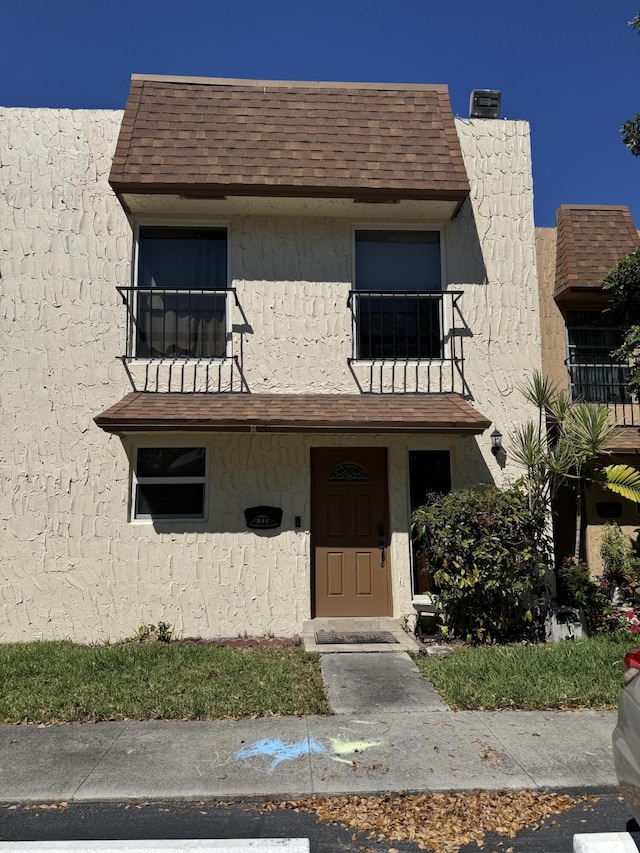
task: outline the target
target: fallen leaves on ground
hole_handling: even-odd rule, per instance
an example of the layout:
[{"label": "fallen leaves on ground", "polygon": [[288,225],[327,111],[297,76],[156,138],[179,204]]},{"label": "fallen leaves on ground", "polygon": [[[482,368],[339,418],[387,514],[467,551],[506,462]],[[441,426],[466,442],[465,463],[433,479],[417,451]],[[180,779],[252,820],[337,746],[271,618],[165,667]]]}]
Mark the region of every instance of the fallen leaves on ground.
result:
[{"label": "fallen leaves on ground", "polygon": [[579,801],[570,796],[524,790],[511,792],[464,792],[406,795],[319,797],[283,802],[269,803],[262,807],[267,810],[284,809],[315,813],[319,819],[361,832],[371,832],[371,838],[415,842],[419,847],[442,853],[457,853],[462,845],[475,841],[481,846],[487,831],[513,838],[517,832],[531,825],[538,829],[539,822],[551,816],[574,808]]},{"label": "fallen leaves on ground", "polygon": [[22,807],[26,810],[32,810],[36,811],[47,810],[55,810],[62,811],[66,810],[68,806],[68,802],[56,802],[48,804],[44,803],[32,804],[27,804]]}]

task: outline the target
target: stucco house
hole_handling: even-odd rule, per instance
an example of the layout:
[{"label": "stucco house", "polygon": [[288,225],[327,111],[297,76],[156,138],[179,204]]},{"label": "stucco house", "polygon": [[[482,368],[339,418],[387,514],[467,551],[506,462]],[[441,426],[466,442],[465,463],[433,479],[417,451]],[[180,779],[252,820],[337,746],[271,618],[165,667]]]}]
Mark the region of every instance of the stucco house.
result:
[{"label": "stucco house", "polygon": [[[622,331],[605,311],[612,299],[602,288],[602,281],[618,262],[640,244],[640,237],[627,206],[562,205],[557,212],[555,228],[536,228],[541,321],[543,371],[560,388],[568,391],[572,400],[583,400],[608,406],[616,428],[607,444],[607,464],[624,463],[638,468],[640,462],[640,407],[627,389],[628,368],[612,359],[611,353],[622,341]],[[605,523],[615,520],[627,535],[632,536],[640,523],[637,505],[592,484],[584,494],[584,554],[595,575],[601,572],[600,546]],[[554,531],[557,562],[573,552],[575,535],[575,499],[570,489],[565,489],[554,510]]]},{"label": "stucco house", "polygon": [[491,430],[505,436],[534,414],[516,389],[524,374],[541,366],[529,127],[525,121],[453,118],[446,86],[287,82],[134,76],[125,110],[2,109],[0,231],[2,403],[0,640],[68,637],[86,642],[130,635],[140,624],[166,620],[184,635],[211,637],[299,633],[305,620],[323,616],[405,617],[425,582],[412,556],[409,515],[427,491],[483,482],[503,484],[518,475],[508,455],[491,453]]}]

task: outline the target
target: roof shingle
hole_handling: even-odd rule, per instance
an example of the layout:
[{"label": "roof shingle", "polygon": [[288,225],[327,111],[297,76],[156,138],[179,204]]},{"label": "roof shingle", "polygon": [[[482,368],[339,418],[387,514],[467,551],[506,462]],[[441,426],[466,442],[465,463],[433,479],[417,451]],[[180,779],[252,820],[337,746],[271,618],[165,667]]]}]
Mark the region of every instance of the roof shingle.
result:
[{"label": "roof shingle", "polygon": [[204,189],[225,194],[280,194],[347,196],[356,191],[391,195],[400,198],[447,198],[461,201],[468,195],[469,186],[446,86],[252,81],[187,78],[133,77],[109,180],[117,192],[175,192]]},{"label": "roof shingle", "polygon": [[159,430],[202,431],[247,431],[251,429],[261,432],[418,432],[480,434],[492,423],[456,393],[389,395],[317,394],[175,393],[132,392],[94,419],[97,425],[108,432],[124,432]]},{"label": "roof shingle", "polygon": [[600,290],[602,280],[622,257],[630,253],[640,242],[629,208],[625,206],[593,206],[563,205],[557,211],[557,245],[556,278],[554,296],[557,301],[570,299],[572,293]]}]

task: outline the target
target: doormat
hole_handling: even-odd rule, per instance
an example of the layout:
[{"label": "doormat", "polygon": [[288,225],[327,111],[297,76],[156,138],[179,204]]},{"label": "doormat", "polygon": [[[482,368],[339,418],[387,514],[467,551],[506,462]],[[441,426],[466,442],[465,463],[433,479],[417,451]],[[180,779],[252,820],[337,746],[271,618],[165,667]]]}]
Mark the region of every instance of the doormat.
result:
[{"label": "doormat", "polygon": [[327,631],[318,631],[315,636],[317,644],[396,644],[400,641],[394,637],[392,633],[388,631],[368,632],[349,632]]}]

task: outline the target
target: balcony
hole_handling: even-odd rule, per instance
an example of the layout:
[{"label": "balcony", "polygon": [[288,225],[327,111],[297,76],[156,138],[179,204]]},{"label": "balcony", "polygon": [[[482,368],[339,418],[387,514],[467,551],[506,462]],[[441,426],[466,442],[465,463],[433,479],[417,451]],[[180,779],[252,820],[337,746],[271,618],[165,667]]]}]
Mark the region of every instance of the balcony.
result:
[{"label": "balcony", "polygon": [[228,345],[231,336],[228,330],[228,320],[230,316],[230,300],[238,301],[234,289],[213,290],[209,289],[181,289],[117,287],[127,309],[126,342],[125,358],[154,359],[223,359],[231,355]]},{"label": "balcony", "polygon": [[[243,335],[250,330],[234,289],[144,288],[119,286],[118,290],[126,308],[126,336],[125,353],[122,358],[134,391],[241,392],[248,390],[242,369]],[[232,323],[234,308],[243,322],[236,325]],[[237,333],[236,347],[233,343],[233,330]]]},{"label": "balcony", "polygon": [[569,346],[569,357],[566,362],[569,373],[571,400],[607,405],[612,411],[614,421],[620,426],[632,426],[640,424],[640,410],[637,402],[628,389],[628,383],[630,370],[629,366],[612,362],[610,355],[610,347],[591,345],[588,353],[575,351],[573,347]]},{"label": "balcony", "polygon": [[463,291],[371,291],[358,290],[349,292],[348,304],[353,318],[353,357],[349,360],[353,372],[361,375],[363,367],[370,368],[361,390],[372,392],[450,392],[467,393],[463,371],[463,357],[462,334],[466,328],[458,304]]}]

